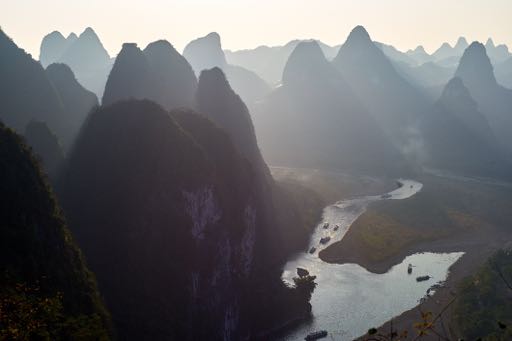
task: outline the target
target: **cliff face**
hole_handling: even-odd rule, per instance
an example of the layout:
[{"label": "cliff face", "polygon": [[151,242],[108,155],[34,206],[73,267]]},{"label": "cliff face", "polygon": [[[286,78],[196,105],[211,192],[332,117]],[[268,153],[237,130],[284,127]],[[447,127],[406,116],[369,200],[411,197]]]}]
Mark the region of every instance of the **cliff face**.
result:
[{"label": "cliff face", "polygon": [[279,268],[273,264],[272,245],[277,243],[267,236],[268,231],[265,199],[257,186],[257,173],[248,161],[241,156],[226,133],[206,119],[190,111],[174,111],[169,114],[153,102],[132,100],[101,108],[91,115],[72,153],[61,184],[64,206],[78,240],[83,248],[91,267],[97,274],[99,285],[110,309],[121,338],[136,339],[215,339],[234,340],[250,334],[254,328],[250,319],[258,314],[253,306],[255,297],[261,297],[261,290],[273,287],[286,292],[279,280]]},{"label": "cliff face", "polygon": [[9,318],[0,322],[0,337],[8,339],[24,338],[29,339],[46,334],[52,339],[75,339],[80,335],[86,338],[104,340],[108,338],[110,320],[96,287],[94,276],[89,272],[79,249],[74,243],[54,196],[32,153],[19,136],[11,130],[0,124],[0,220],[0,269],[0,311],[8,313]]}]

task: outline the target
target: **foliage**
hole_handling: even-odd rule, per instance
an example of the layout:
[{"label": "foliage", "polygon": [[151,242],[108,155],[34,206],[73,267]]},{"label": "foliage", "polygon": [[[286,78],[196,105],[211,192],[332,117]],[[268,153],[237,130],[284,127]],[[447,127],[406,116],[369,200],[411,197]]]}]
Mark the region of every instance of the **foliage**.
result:
[{"label": "foliage", "polygon": [[512,337],[512,329],[506,327],[512,324],[512,288],[509,286],[512,281],[512,252],[501,250],[491,257],[489,261],[474,275],[469,277],[462,282],[459,287],[459,297],[455,310],[453,318],[461,334],[469,339],[474,339],[478,337],[482,337],[486,340],[510,340]]},{"label": "foliage", "polygon": [[0,294],[0,340],[31,340],[35,339],[42,340],[108,340],[109,336],[103,326],[100,316],[96,314],[88,315],[69,316],[65,314],[63,304],[63,294],[59,292],[53,296],[42,295],[40,287],[35,286],[31,287],[22,283],[17,283],[8,291]]},{"label": "foliage", "polygon": [[[412,326],[416,333],[412,335],[405,330],[399,332],[395,329],[391,320],[389,332],[383,329],[371,328],[363,338],[366,341],[374,341],[427,340],[432,338],[440,340],[469,340],[504,341],[512,339],[512,307],[511,303],[512,295],[512,252],[501,250],[494,254],[482,268],[475,274],[467,278],[459,285],[458,294],[454,297],[437,312],[425,311],[420,310],[420,320]],[[452,305],[451,325],[445,326],[442,319]]]},{"label": "foliage", "polygon": [[297,292],[302,296],[307,298],[307,301],[309,301],[313,292],[316,287],[317,283],[315,282],[316,276],[308,275],[300,277],[294,277],[293,279]]},{"label": "foliage", "polygon": [[9,316],[13,317],[22,316],[28,310],[23,307],[32,307],[39,311],[39,300],[48,299],[51,307],[56,307],[54,298],[59,297],[62,307],[61,312],[64,319],[76,318],[82,314],[89,317],[98,316],[105,334],[109,329],[110,318],[106,311],[96,286],[95,278],[86,266],[82,255],[72,238],[55,197],[47,181],[31,151],[23,142],[22,138],[11,130],[0,124],[0,270],[0,293],[5,301],[4,310],[9,306],[13,307]]}]

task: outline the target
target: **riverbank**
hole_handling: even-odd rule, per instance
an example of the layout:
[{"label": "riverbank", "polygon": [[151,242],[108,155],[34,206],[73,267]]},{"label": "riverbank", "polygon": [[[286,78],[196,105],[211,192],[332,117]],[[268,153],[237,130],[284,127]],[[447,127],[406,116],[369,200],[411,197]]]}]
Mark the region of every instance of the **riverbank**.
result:
[{"label": "riverbank", "polygon": [[[406,330],[415,334],[414,324],[421,321],[419,310],[436,312],[441,310],[451,299],[457,284],[482,264],[493,251],[502,246],[504,240],[511,240],[507,226],[512,225],[512,203],[509,199],[512,194],[512,188],[493,184],[428,176],[418,178],[425,186],[420,192],[405,200],[371,200],[366,212],[360,216],[358,200],[343,200],[350,198],[359,198],[369,195],[380,195],[396,188],[396,182],[389,180],[367,178],[363,181],[347,176],[311,170],[278,169],[273,171],[286,178],[298,181],[323,194],[323,200],[334,203],[341,199],[345,220],[336,218],[337,212],[335,208],[324,210],[324,221],[333,218],[333,225],[341,221],[339,231],[346,235],[339,242],[335,242],[319,253],[320,259],[314,255],[301,256],[300,265],[291,262],[289,271],[293,271],[297,265],[320,272],[319,264],[328,261],[335,267],[321,266],[324,272],[314,297],[313,312],[315,319],[310,326],[303,326],[287,340],[294,340],[307,330],[325,326],[320,322],[332,318],[331,313],[317,307],[331,306],[335,301],[345,307],[351,299],[344,290],[353,287],[354,295],[364,300],[371,291],[375,303],[380,302],[383,312],[402,299],[400,295],[407,295],[416,291],[418,300],[434,282],[415,283],[416,270],[421,276],[430,272],[413,267],[413,276],[406,277],[407,263],[404,268],[404,258],[419,252],[434,252],[438,254],[462,251],[466,254],[452,266],[450,274],[443,287],[439,288],[418,307],[410,309],[415,303],[396,311],[399,316],[393,319],[394,330]],[[395,282],[398,286],[407,285],[398,294],[389,289],[383,289],[360,292],[364,286],[372,286],[372,276],[389,276],[388,271],[396,264],[401,265],[392,271],[398,281],[412,282],[408,284]],[[344,316],[342,325],[329,325],[329,329],[344,340],[351,334],[345,329],[351,325]],[[370,271],[369,276],[348,263],[355,263]],[[332,231],[317,228],[311,241],[319,234]],[[448,308],[442,315],[449,321],[450,313]],[[392,297],[381,302],[378,298],[380,290],[383,298]],[[354,287],[348,284],[347,280],[360,283]],[[349,217],[354,214],[359,217],[352,223]],[[373,324],[365,319],[364,328]],[[389,330],[390,323],[384,325],[382,330]],[[332,284],[342,280],[343,286]],[[375,321],[376,326],[386,320]],[[364,333],[359,326],[357,331]],[[438,273],[436,281],[441,280]],[[384,283],[379,279],[380,287]],[[331,209],[334,216],[330,218]]]},{"label": "riverbank", "polygon": [[500,233],[508,224],[512,224],[512,205],[509,198],[512,193],[510,189],[485,184],[469,183],[433,177],[426,177],[421,180],[425,185],[421,192],[409,199],[401,201],[386,200],[373,203],[367,210],[351,227],[340,242],[333,244],[319,254],[322,260],[332,263],[356,263],[375,273],[385,273],[393,266],[399,263],[408,255],[420,252],[444,252],[461,251],[478,247],[472,245],[485,241]]},{"label": "riverbank", "polygon": [[[444,334],[457,339],[457,327],[452,320],[452,302],[457,296],[457,285],[466,277],[473,274],[496,250],[510,245],[508,241],[512,239],[512,202],[508,199],[512,196],[512,191],[509,186],[433,177],[426,177],[419,180],[425,184],[423,191],[408,200],[376,202],[352,225],[342,241],[331,246],[319,255],[323,260],[338,264],[349,263],[358,264],[375,273],[385,273],[409,255],[421,252],[449,252],[460,251],[466,253],[450,269],[450,274],[443,286],[437,289],[433,295],[429,296],[418,306],[405,312],[378,328],[382,333],[388,333],[391,328],[399,332],[406,331],[411,335],[418,335],[414,325],[422,321],[421,312],[432,312],[434,316],[442,311],[442,317],[437,321]],[[431,335],[421,340],[437,340],[439,336]]]},{"label": "riverbank", "polygon": [[395,179],[389,178],[380,178],[371,176],[359,175],[313,169],[278,167],[270,167],[271,173],[276,182],[289,183],[297,183],[313,191],[318,194],[326,205],[332,204],[340,200],[371,195],[377,195],[388,192],[396,188],[396,183]]},{"label": "riverbank", "polygon": [[[457,299],[459,283],[466,278],[471,275],[498,249],[503,245],[498,235],[495,243],[487,244],[483,242],[474,244],[465,248],[465,254],[450,268],[450,272],[448,277],[441,287],[437,288],[433,294],[427,297],[415,307],[402,313],[391,320],[382,325],[377,327],[379,333],[387,334],[391,330],[401,334],[406,333],[411,336],[411,340],[418,335],[418,331],[414,325],[423,322],[421,313],[432,313],[433,319],[440,315],[435,325],[436,331],[450,340],[455,340],[459,339],[457,332],[457,326],[454,322],[452,317],[454,305]],[[435,341],[440,340],[438,336],[431,332],[429,335],[425,335],[421,340],[430,341]],[[370,335],[363,335],[356,340],[367,340]]]}]

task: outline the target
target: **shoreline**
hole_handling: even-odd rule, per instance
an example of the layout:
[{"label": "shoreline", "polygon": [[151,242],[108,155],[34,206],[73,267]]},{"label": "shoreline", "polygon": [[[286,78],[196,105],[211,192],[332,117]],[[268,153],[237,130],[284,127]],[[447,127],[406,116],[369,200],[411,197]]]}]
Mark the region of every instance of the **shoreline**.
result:
[{"label": "shoreline", "polygon": [[[464,255],[451,266],[445,282],[430,295],[426,296],[413,308],[403,312],[381,326],[372,326],[388,334],[391,326],[398,331],[408,331],[410,335],[417,335],[414,324],[421,321],[420,311],[431,311],[435,315],[451,300],[459,282],[464,278],[474,273],[495,250],[502,248],[511,235],[504,227],[502,217],[489,218],[478,205],[485,207],[496,197],[498,205],[503,205],[502,194],[494,191],[498,186],[475,182],[469,184],[463,181],[430,176],[422,176],[417,180],[424,184],[425,193],[417,194],[410,200],[400,201],[386,200],[387,205],[383,211],[385,217],[391,217],[400,212],[409,213],[397,221],[364,220],[363,225],[371,228],[372,224],[389,223],[380,232],[380,237],[390,231],[392,248],[388,252],[378,253],[391,240],[385,238],[373,246],[369,243],[376,240],[364,239],[351,240],[358,222],[366,214],[378,210],[380,201],[370,204],[367,209],[350,227],[341,240],[320,251],[319,258],[325,263],[345,264],[350,263],[359,265],[371,273],[380,274],[386,273],[394,266],[401,263],[409,255],[426,252],[441,253],[464,252]],[[299,183],[305,181],[315,190],[327,189],[323,198],[338,198],[326,202],[336,202],[368,195],[380,195],[396,188],[396,179],[372,178],[359,178],[344,174],[325,173],[317,170],[297,170],[280,168],[276,172],[292,174]],[[437,218],[438,206],[449,212],[446,217]],[[444,324],[450,321],[451,310],[447,309],[443,314]],[[400,239],[403,231],[411,235],[397,242],[393,238]],[[320,187],[317,180],[309,181],[315,177],[323,179]],[[361,335],[357,340],[364,340],[366,335]],[[331,248],[337,250],[328,254]],[[396,205],[394,209],[389,209],[391,205]],[[340,179],[345,182],[336,184]],[[429,207],[436,208],[429,211]],[[476,212],[471,210],[476,207]]]},{"label": "shoreline", "polygon": [[[380,332],[387,333],[392,329],[400,334],[405,331],[410,335],[417,335],[417,330],[413,327],[416,323],[421,322],[421,312],[431,312],[434,316],[443,311],[441,318],[439,323],[445,328],[450,335],[456,332],[456,326],[451,325],[452,306],[449,306],[451,301],[456,299],[458,282],[471,275],[503,244],[499,241],[490,245],[484,241],[479,243],[475,243],[472,247],[459,250],[466,253],[450,267],[448,276],[443,285],[436,289],[433,294],[428,295],[413,308],[406,311],[396,316],[380,326],[373,326]],[[424,340],[436,340],[439,338],[434,335],[427,335]],[[431,252],[439,252],[447,249],[434,247]],[[355,339],[357,340],[366,340],[368,335],[366,334]],[[458,339],[455,334],[454,339]]]}]

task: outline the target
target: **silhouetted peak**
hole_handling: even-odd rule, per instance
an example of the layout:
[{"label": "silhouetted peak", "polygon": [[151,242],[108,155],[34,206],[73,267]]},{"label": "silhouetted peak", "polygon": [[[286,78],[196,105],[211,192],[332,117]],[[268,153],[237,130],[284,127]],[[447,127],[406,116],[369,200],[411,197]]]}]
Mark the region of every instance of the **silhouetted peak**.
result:
[{"label": "silhouetted peak", "polygon": [[98,38],[97,34],[96,33],[91,27],[87,27],[80,35],[80,37],[85,37]]},{"label": "silhouetted peak", "polygon": [[103,46],[98,36],[95,31],[92,28],[88,27],[78,36],[77,41],[84,42],[86,42],[97,46],[104,50]]},{"label": "silhouetted peak", "polygon": [[300,40],[296,39],[289,41],[288,43],[284,45],[284,48],[295,48],[300,42]]},{"label": "silhouetted peak", "polygon": [[423,46],[421,45],[417,46],[413,51],[415,53],[419,53],[426,54],[426,52]]},{"label": "silhouetted peak", "polygon": [[462,79],[458,77],[453,77],[448,83],[445,87],[442,94],[441,99],[442,101],[451,100],[457,98],[472,99],[469,91],[464,84]]},{"label": "silhouetted peak", "polygon": [[453,49],[451,45],[449,43],[445,42],[434,52],[433,56],[434,55],[438,58],[445,58],[449,55],[451,55]]},{"label": "silhouetted peak", "polygon": [[491,48],[495,47],[495,45],[492,39],[493,38],[488,38],[488,39],[485,45],[486,48]]},{"label": "silhouetted peak", "polygon": [[462,50],[468,47],[468,43],[466,39],[463,37],[459,37],[455,46],[453,47],[456,49],[460,49]]},{"label": "silhouetted peak", "polygon": [[116,69],[122,65],[122,69],[126,67],[123,72],[129,72],[129,67],[138,67],[142,63],[147,63],[144,54],[140,49],[136,43],[123,43],[122,48],[117,57],[115,61],[113,70]]},{"label": "silhouetted peak", "polygon": [[477,53],[483,56],[484,55],[486,54],[486,50],[484,45],[481,43],[477,41],[473,41],[466,50],[465,53]]},{"label": "silhouetted peak", "polygon": [[66,39],[68,42],[72,42],[76,40],[77,38],[78,40],[78,36],[73,32],[71,32]]},{"label": "silhouetted peak", "polygon": [[326,59],[317,41],[311,40],[309,41],[305,41],[301,42],[296,46],[294,50],[290,56],[290,58],[298,58],[306,62],[323,61]]},{"label": "silhouetted peak", "polygon": [[487,55],[485,46],[479,42],[474,41],[465,51],[460,61],[455,75],[463,79],[466,85],[480,83],[485,84],[492,83],[496,83],[493,71],[493,67],[489,58]]},{"label": "silhouetted peak", "polygon": [[196,39],[190,42],[185,48],[182,55],[187,59],[197,74],[199,74],[202,70],[209,69],[216,67],[224,68],[227,64],[226,58],[222,49],[219,33],[213,32],[205,36]]},{"label": "silhouetted peak", "polygon": [[367,31],[364,27],[359,25],[354,28],[349,35],[347,39],[346,43],[351,43],[355,42],[360,43],[371,43],[371,39],[370,36]]},{"label": "silhouetted peak", "polygon": [[[181,56],[177,50],[173,46],[173,45],[166,40],[158,40],[147,45],[143,52],[154,62],[159,61],[160,66],[167,65],[172,62],[178,60],[182,60],[183,63],[188,64],[183,56]],[[191,72],[193,70],[190,68]]]},{"label": "silhouetted peak", "polygon": [[46,68],[46,72],[52,74],[56,76],[55,78],[57,78],[67,80],[74,82],[76,81],[75,76],[73,72],[70,67],[66,64],[60,63],[54,63],[50,65]]},{"label": "silhouetted peak", "polygon": [[313,71],[309,74],[315,74],[319,69],[327,64],[327,61],[319,45],[316,41],[313,40],[309,41],[304,41],[299,43],[295,48],[288,59],[283,72],[283,83],[287,84],[295,82],[299,80],[297,77],[302,78],[304,74],[311,70]]},{"label": "silhouetted peak", "polygon": [[54,62],[58,61],[61,56],[66,49],[73,41],[72,39],[67,39],[58,31],[53,31],[45,36],[41,42],[39,59],[42,66],[45,67]]},{"label": "silhouetted peak", "polygon": [[217,44],[219,45],[221,44],[221,40],[220,35],[216,32],[212,32],[210,33],[204,37],[205,39],[213,41]]},{"label": "silhouetted peak", "polygon": [[210,47],[211,48],[217,48],[221,49],[221,39],[220,35],[216,32],[212,32],[206,35],[207,36],[197,38],[193,40],[189,43],[185,49],[190,46],[201,45],[206,45]]},{"label": "silhouetted peak", "polygon": [[120,54],[124,54],[138,52],[140,53],[141,51],[138,47],[137,43],[123,43],[122,48],[120,52]]},{"label": "silhouetted peak", "polygon": [[198,85],[198,89],[231,89],[228,81],[223,71],[219,67],[215,67],[211,69],[203,70],[200,74]]},{"label": "silhouetted peak", "polygon": [[46,35],[43,39],[44,41],[45,39],[52,40],[65,40],[65,38],[62,34],[62,33],[58,31],[54,31]]},{"label": "silhouetted peak", "polygon": [[82,73],[91,70],[96,70],[100,68],[106,68],[110,63],[110,56],[103,46],[99,38],[91,28],[86,28],[79,36],[79,37],[66,48],[63,55],[56,60],[67,64],[77,73]]},{"label": "silhouetted peak", "polygon": [[158,40],[148,44],[145,50],[151,49],[164,50],[175,50],[171,43],[166,40]]}]

